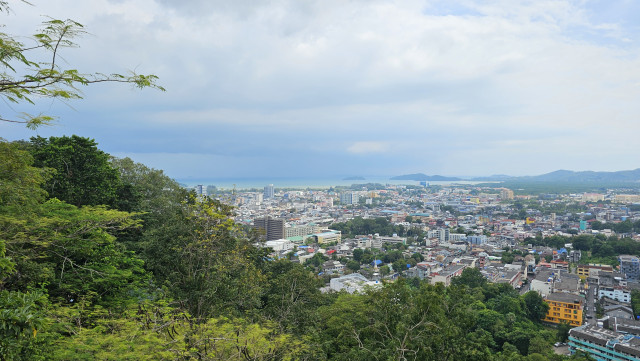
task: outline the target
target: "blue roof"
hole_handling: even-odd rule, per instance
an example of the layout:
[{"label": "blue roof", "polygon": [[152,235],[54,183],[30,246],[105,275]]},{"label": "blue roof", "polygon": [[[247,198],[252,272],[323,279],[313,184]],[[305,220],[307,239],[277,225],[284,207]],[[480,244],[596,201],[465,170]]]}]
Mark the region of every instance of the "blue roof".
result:
[{"label": "blue roof", "polygon": [[374,260],[372,263],[372,264],[377,265],[379,265],[383,263],[381,260]]}]

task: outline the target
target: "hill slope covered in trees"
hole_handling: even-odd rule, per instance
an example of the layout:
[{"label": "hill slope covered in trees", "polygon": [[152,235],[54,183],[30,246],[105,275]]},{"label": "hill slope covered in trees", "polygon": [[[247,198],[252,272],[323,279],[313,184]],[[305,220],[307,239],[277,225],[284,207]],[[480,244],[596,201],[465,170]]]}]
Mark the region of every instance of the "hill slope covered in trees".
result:
[{"label": "hill slope covered in trees", "polygon": [[303,266],[286,260],[269,260],[264,249],[254,247],[255,239],[233,222],[233,208],[210,199],[200,201],[161,172],[126,159],[116,159],[99,150],[94,140],[74,136],[0,143],[0,360],[439,360],[563,360],[563,356],[554,355],[550,346],[557,334],[542,327],[539,321],[547,307],[535,292],[521,296],[509,286],[486,283],[477,271],[469,270],[450,287],[434,286],[415,280],[402,280],[359,294],[321,294],[322,280]]}]

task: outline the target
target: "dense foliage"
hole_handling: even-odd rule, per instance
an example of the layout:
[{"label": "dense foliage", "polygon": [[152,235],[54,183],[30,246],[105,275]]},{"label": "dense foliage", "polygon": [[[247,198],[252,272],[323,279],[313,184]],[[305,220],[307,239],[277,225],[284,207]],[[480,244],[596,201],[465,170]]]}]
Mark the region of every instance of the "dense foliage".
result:
[{"label": "dense foliage", "polygon": [[356,217],[345,222],[331,224],[330,228],[342,232],[343,237],[354,237],[358,235],[363,235],[378,234],[382,236],[390,236],[397,235],[401,237],[409,236],[422,237],[424,236],[423,232],[418,228],[409,228],[402,225],[395,225],[386,218],[382,217],[365,219],[361,217]]},{"label": "dense foliage", "polygon": [[[322,294],[319,289],[325,284],[308,267],[285,260],[269,260],[266,250],[254,247],[254,239],[233,221],[233,209],[212,199],[198,199],[160,172],[127,159],[113,159],[98,149],[93,140],[79,137],[35,138],[30,142],[0,143],[0,360],[446,360],[515,360],[564,359],[551,351],[556,335],[538,323],[547,306],[535,292],[521,296],[508,285],[488,284],[476,270],[469,269],[448,288],[403,279],[360,294]],[[419,253],[406,260],[398,250],[384,255],[394,267],[421,260]],[[371,233],[389,226],[388,222],[366,220],[356,233]],[[355,269],[377,256],[369,252],[359,252],[350,267]]]},{"label": "dense foliage", "polygon": [[630,238],[619,238],[615,236],[608,237],[603,234],[592,235],[585,234],[569,237],[554,235],[554,236],[542,238],[541,236],[534,238],[527,238],[524,243],[527,244],[547,246],[557,249],[564,247],[565,244],[571,243],[574,249],[582,251],[582,256],[581,263],[600,263],[614,265],[618,265],[617,255],[626,254],[640,256],[640,243],[637,242]]}]

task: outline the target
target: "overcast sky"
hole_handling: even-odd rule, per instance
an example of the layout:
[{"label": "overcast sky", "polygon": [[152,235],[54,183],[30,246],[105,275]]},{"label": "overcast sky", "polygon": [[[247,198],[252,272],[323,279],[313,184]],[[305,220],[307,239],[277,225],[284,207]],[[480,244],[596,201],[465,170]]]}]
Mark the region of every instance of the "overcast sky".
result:
[{"label": "overcast sky", "polygon": [[80,47],[62,52],[66,65],[84,72],[136,72],[157,75],[167,91],[137,90],[125,85],[103,84],[82,88],[85,99],[68,103],[45,101],[32,108],[0,102],[0,114],[7,116],[23,111],[59,116],[58,125],[31,131],[15,124],[0,124],[0,137],[11,140],[40,136],[76,134],[94,138],[102,149],[118,157],[128,156],[179,179],[193,178],[360,175],[394,175],[418,172],[449,175],[535,175],[559,169],[608,171],[640,168],[640,1],[630,0],[468,0],[417,1],[365,0],[30,0],[33,6],[13,2],[11,15],[1,15],[6,27],[0,31],[26,37],[47,17],[78,20],[91,34],[79,39]]}]

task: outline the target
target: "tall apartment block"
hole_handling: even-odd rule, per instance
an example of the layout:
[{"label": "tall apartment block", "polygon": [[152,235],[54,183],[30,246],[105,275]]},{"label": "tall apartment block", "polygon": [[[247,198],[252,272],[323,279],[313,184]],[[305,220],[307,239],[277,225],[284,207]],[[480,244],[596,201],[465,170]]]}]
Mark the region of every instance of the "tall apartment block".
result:
[{"label": "tall apartment block", "polygon": [[344,205],[358,204],[359,200],[359,198],[358,194],[351,192],[340,193],[340,203]]},{"label": "tall apartment block", "polygon": [[626,275],[628,279],[636,280],[640,279],[640,260],[638,257],[631,255],[619,255],[618,259],[620,263],[620,272]]},{"label": "tall apartment block", "polygon": [[273,198],[275,193],[274,190],[274,185],[272,184],[268,184],[270,185],[265,186],[263,196],[264,194],[264,199],[266,199]]},{"label": "tall apartment block", "polygon": [[264,230],[265,234],[266,241],[282,239],[285,238],[285,222],[283,219],[279,219],[268,217],[254,219],[254,228]]},{"label": "tall apartment block", "polygon": [[501,199],[506,200],[514,199],[514,193],[512,190],[505,188],[504,187],[501,191],[500,195]]}]

